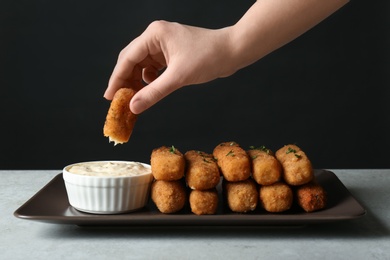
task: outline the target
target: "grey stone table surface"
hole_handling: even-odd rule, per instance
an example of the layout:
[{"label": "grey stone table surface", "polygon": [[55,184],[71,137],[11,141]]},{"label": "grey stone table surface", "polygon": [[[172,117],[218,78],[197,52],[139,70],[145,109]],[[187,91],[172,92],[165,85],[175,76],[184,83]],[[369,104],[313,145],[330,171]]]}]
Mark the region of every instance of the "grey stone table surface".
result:
[{"label": "grey stone table surface", "polygon": [[295,227],[163,227],[82,227],[74,225],[43,223],[14,217],[14,212],[60,172],[60,170],[36,170],[26,171],[4,170],[0,171],[0,259],[170,259],[314,259],[390,259],[390,169],[331,169],[356,199],[367,211],[365,216],[355,219]]}]

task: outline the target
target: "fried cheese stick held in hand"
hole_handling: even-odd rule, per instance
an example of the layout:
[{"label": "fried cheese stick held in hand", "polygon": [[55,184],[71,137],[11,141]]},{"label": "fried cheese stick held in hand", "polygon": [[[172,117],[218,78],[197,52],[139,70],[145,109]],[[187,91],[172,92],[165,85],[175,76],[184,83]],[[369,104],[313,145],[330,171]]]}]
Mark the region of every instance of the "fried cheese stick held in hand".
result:
[{"label": "fried cheese stick held in hand", "polygon": [[133,130],[135,124],[137,119],[137,115],[133,114],[130,110],[128,104],[136,92],[130,88],[120,88],[115,94],[106,117],[106,119],[103,130],[104,136],[109,138],[109,142],[114,142],[114,145],[118,144],[122,144],[128,142]]},{"label": "fried cheese stick held in hand", "polygon": [[[238,70],[251,64],[299,36],[314,26],[348,2],[348,0],[329,0],[325,1],[307,0],[263,0],[255,2],[239,21],[234,25],[219,29],[207,29],[163,21],[156,21],[150,24],[144,32],[121,51],[105,92],[104,97],[111,100],[118,89],[132,86],[138,91],[130,103],[130,109],[135,114],[141,113],[174,91],[184,86],[203,83],[219,78],[230,76]],[[164,69],[166,70],[160,75],[158,74]],[[145,88],[143,82],[148,84]]]}]

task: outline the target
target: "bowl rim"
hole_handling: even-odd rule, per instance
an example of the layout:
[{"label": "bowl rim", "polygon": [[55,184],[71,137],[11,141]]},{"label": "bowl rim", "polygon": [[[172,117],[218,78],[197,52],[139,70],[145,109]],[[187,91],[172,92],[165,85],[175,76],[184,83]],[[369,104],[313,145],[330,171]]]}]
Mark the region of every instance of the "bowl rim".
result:
[{"label": "bowl rim", "polygon": [[[70,164],[66,165],[63,169],[63,174],[81,178],[90,178],[107,179],[111,179],[132,178],[136,178],[145,176],[152,175],[151,165],[146,163],[135,161],[115,160],[93,160],[89,161],[83,161]],[[69,168],[76,165],[86,163],[98,163],[101,162],[105,162],[126,163],[133,163],[133,162],[142,164],[144,166],[150,169],[150,171],[149,172],[136,175],[126,176],[103,176],[85,175],[77,174],[69,172],[68,169]]]}]

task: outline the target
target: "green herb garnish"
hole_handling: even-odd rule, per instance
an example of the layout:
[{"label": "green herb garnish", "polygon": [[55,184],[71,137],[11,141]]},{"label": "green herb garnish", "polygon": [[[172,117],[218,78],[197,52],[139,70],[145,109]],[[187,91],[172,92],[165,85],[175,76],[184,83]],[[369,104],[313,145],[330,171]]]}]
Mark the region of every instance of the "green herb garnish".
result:
[{"label": "green herb garnish", "polygon": [[233,150],[231,150],[225,155],[228,156],[234,156],[234,154]]},{"label": "green herb garnish", "polygon": [[203,161],[207,163],[211,163],[212,162],[207,159],[211,159],[212,160],[213,158],[212,157],[210,158],[210,157],[207,153],[197,150],[196,153],[200,155],[203,159]]},{"label": "green herb garnish", "polygon": [[296,153],[296,150],[290,147],[288,147],[288,151],[287,149],[286,154],[292,153]]},{"label": "green herb garnish", "polygon": [[249,149],[252,150],[257,150],[262,151],[268,154],[270,154],[271,150],[267,148],[265,148],[267,147],[263,145],[258,147],[252,146],[250,146]]},{"label": "green herb garnish", "polygon": [[301,158],[303,156],[299,154],[296,153],[298,152],[294,149],[290,147],[289,147],[287,151],[286,150],[286,154],[293,153],[295,154],[293,155],[297,158]]},{"label": "green herb garnish", "polygon": [[175,154],[176,148],[172,145],[170,148],[169,152]]}]

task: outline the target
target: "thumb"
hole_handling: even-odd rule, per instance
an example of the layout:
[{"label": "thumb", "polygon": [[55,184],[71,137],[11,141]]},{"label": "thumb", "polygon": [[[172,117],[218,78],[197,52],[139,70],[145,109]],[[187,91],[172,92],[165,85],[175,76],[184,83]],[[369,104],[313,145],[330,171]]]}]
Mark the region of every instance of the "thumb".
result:
[{"label": "thumb", "polygon": [[167,67],[167,69],[156,79],[148,85],[144,87],[137,92],[132,99],[130,103],[130,110],[135,114],[139,114],[143,112],[174,91],[181,87],[179,83],[178,77],[169,68],[171,67]]}]

